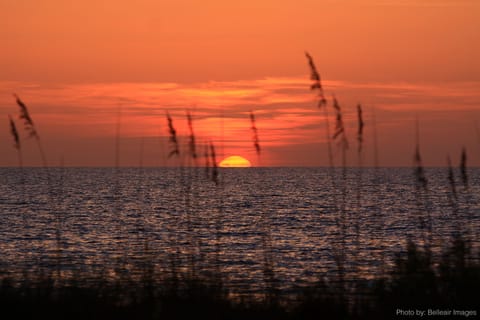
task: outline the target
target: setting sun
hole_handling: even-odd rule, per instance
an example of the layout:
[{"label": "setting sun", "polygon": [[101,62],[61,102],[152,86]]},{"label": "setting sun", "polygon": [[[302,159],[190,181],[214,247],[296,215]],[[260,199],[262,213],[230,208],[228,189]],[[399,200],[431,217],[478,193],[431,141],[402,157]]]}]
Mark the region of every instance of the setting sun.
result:
[{"label": "setting sun", "polygon": [[230,156],[221,161],[219,165],[221,167],[251,167],[251,165],[250,161],[240,156]]}]

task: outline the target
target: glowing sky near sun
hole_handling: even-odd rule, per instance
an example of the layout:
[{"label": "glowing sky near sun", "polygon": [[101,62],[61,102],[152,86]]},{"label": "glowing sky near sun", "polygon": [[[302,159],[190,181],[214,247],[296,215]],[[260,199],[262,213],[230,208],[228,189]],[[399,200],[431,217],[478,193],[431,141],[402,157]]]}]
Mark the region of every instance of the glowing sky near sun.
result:
[{"label": "glowing sky near sun", "polygon": [[[323,119],[315,106],[314,94],[309,91],[309,72],[303,50],[308,50],[314,58],[321,75],[327,96],[336,95],[343,109],[350,142],[349,162],[356,165],[356,103],[365,105],[365,165],[373,165],[373,109],[376,117],[377,135],[381,166],[411,165],[414,145],[414,118],[419,117],[422,154],[426,165],[445,165],[447,152],[454,160],[464,145],[469,152],[469,165],[480,165],[480,134],[477,129],[480,116],[480,2],[473,0],[446,1],[372,0],[223,1],[163,0],[113,1],[5,0],[0,2],[0,71],[0,132],[0,166],[16,166],[16,160],[8,125],[8,114],[18,113],[11,93],[16,92],[29,107],[45,147],[49,163],[84,166],[109,166],[114,164],[115,129],[120,109],[121,165],[176,165],[165,157],[169,150],[165,111],[172,115],[183,149],[189,137],[185,111],[191,110],[198,142],[202,144],[212,141],[218,150],[219,159],[232,155],[242,155],[258,166],[327,165]],[[255,113],[262,154],[258,160],[253,146],[249,114],[252,109]],[[37,165],[41,163],[33,141],[23,140],[26,165]]]}]

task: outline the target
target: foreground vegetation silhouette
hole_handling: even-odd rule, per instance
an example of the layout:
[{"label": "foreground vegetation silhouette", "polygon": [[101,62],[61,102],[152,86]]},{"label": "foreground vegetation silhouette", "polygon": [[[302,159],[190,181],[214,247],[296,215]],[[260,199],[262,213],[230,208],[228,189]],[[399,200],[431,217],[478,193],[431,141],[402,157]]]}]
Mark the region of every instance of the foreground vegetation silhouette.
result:
[{"label": "foreground vegetation silhouette", "polygon": [[87,283],[77,278],[56,286],[54,275],[40,276],[19,282],[4,277],[0,287],[0,307],[3,314],[14,315],[16,319],[43,317],[54,319],[188,319],[196,318],[223,319],[382,319],[394,317],[399,310],[423,310],[430,309],[457,310],[475,315],[478,311],[478,289],[480,285],[480,265],[470,253],[465,241],[458,236],[445,251],[440,263],[433,265],[430,253],[409,242],[405,251],[397,254],[395,265],[387,277],[368,281],[358,281],[352,289],[341,287],[332,279],[319,279],[318,283],[303,289],[293,296],[279,292],[274,299],[239,299],[231,296],[222,283],[179,276],[175,281],[157,280],[147,269],[142,280],[125,279],[113,281],[102,278]]}]

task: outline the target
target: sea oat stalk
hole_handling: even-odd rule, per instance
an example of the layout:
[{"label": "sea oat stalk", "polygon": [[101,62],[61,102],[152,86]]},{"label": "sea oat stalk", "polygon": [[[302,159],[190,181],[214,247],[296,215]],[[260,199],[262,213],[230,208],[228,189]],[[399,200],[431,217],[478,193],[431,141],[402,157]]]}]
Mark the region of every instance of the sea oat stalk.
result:
[{"label": "sea oat stalk", "polygon": [[[415,167],[416,189],[416,193],[418,204],[420,211],[420,202],[423,202],[424,206],[424,208],[427,212],[427,222],[423,216],[424,212],[419,212],[420,225],[422,229],[424,241],[425,248],[427,252],[430,252],[431,239],[432,233],[430,214],[429,210],[426,206],[426,200],[428,189],[428,182],[423,168],[419,145],[417,144],[414,157]],[[423,201],[419,200],[418,197],[420,197],[423,192],[424,197]],[[427,228],[428,238],[425,235],[425,228]]]},{"label": "sea oat stalk", "polygon": [[[317,70],[312,57],[306,52],[305,54],[308,61],[310,72],[310,79],[313,81],[310,87],[311,90],[317,91],[318,101],[317,107],[323,110],[323,117],[325,125],[325,138],[327,145],[328,155],[329,171],[328,171],[332,189],[332,203],[338,209],[339,203],[337,200],[337,186],[334,169],[335,169],[333,157],[332,144],[332,137],[330,128],[329,117],[327,106],[327,101],[323,92],[323,88],[320,80],[320,76]],[[344,274],[344,252],[343,250],[344,246],[339,250],[342,252],[335,252],[335,259],[338,269],[339,281],[342,287],[341,290],[343,294]],[[342,228],[340,219],[337,219],[336,223],[339,233]],[[334,245],[334,250],[338,250],[338,247]],[[341,238],[340,241],[344,241]]]},{"label": "sea oat stalk", "polygon": [[[185,186],[186,186],[185,195],[184,195],[186,203],[185,203],[188,232],[189,251],[189,257],[191,276],[193,280],[196,276],[195,248],[196,243],[199,253],[202,249],[194,237],[195,235],[194,228],[194,224],[192,222],[196,215],[194,213],[195,205],[192,205],[192,203],[196,198],[194,194],[195,190],[193,186],[193,182],[198,180],[198,171],[195,169],[195,179],[193,179],[191,168],[190,168]],[[197,159],[196,142],[195,136],[193,128],[193,122],[192,117],[189,111],[187,111],[187,120],[189,131],[189,151],[191,158],[194,163],[195,168],[197,163]]]},{"label": "sea oat stalk", "polygon": [[354,219],[355,237],[355,253],[354,257],[358,260],[361,255],[360,250],[360,215],[362,206],[361,202],[362,184],[363,162],[362,155],[363,133],[364,124],[362,112],[362,108],[359,103],[357,106],[357,111],[358,127],[357,134],[358,150],[357,148],[358,156],[357,179],[357,210],[356,214],[351,218]]},{"label": "sea oat stalk", "polygon": [[324,95],[323,90],[320,79],[320,76],[317,70],[312,57],[306,52],[305,54],[308,61],[309,66],[311,74],[311,79],[313,82],[310,87],[311,90],[316,90],[318,94],[319,101],[318,102],[318,107],[323,109],[323,114],[325,122],[325,131],[328,150],[328,155],[330,170],[330,176],[332,184],[335,190],[335,180],[333,176],[334,163],[333,160],[333,155],[331,143],[331,138],[328,111],[326,107],[327,101]]},{"label": "sea oat stalk", "polygon": [[[10,127],[10,131],[14,142],[13,146],[17,151],[18,162],[18,166],[20,170],[20,187],[21,191],[19,194],[19,198],[20,202],[24,202],[26,197],[25,194],[25,177],[23,169],[23,163],[21,145],[19,136],[17,128],[15,123],[11,115],[8,115],[9,119]],[[28,230],[27,225],[27,221],[24,208],[20,208],[24,226],[24,231]],[[28,249],[28,243],[25,247],[25,249]],[[29,252],[32,250],[25,250]],[[28,259],[25,257],[25,261]]]},{"label": "sea oat stalk", "polygon": [[467,168],[467,153],[465,147],[462,148],[460,163],[460,172],[463,185],[463,191],[466,207],[465,209],[468,223],[467,234],[467,240],[468,240],[467,244],[469,248],[470,258],[473,258],[472,247],[475,240],[475,228],[473,225],[474,215],[473,217],[473,212],[471,209],[471,197],[469,189],[468,177]]},{"label": "sea oat stalk", "polygon": [[[36,128],[34,124],[33,120],[28,111],[28,109],[24,102],[14,93],[13,95],[19,108],[19,117],[24,123],[24,127],[28,134],[29,139],[31,137],[35,138],[40,154],[42,160],[42,164],[46,171],[46,176],[48,188],[47,194],[49,199],[48,204],[51,205],[54,200],[52,197],[52,187],[50,175],[48,171],[48,165],[45,154],[40,137]],[[60,231],[57,227],[57,233],[60,233],[61,229]],[[57,259],[57,266],[59,269],[59,263]],[[24,180],[22,172],[22,182]],[[43,258],[41,255],[40,257],[41,261]]]},{"label": "sea oat stalk", "polygon": [[[382,279],[385,275],[385,250],[386,248],[384,238],[385,240],[385,218],[382,212],[382,209],[380,205],[378,205],[379,201],[377,201],[374,211],[378,221],[378,225],[379,233],[381,237],[380,245],[380,276]],[[372,137],[373,145],[373,153],[374,175],[374,181],[377,181],[379,178],[379,159],[378,136],[376,116],[376,110],[374,106],[371,110]],[[379,188],[379,183],[374,184],[377,196],[381,194]]]},{"label": "sea oat stalk", "polygon": [[[454,174],[451,163],[450,156],[447,156],[448,175],[448,179],[450,188],[450,194],[449,198],[451,207],[452,208],[453,220],[457,221],[459,217],[459,205]],[[455,231],[454,237],[459,237],[460,235],[460,228],[458,224],[456,222],[454,229],[454,233]]]},{"label": "sea oat stalk", "polygon": [[[271,216],[269,211],[266,213],[262,214],[262,243],[264,259],[263,263],[264,263],[263,269],[264,279],[266,285],[267,293],[266,299],[268,304],[273,304],[277,302],[277,292],[274,268],[274,262],[272,249],[273,247],[271,232],[270,228],[271,222]],[[256,120],[253,111],[251,111],[250,114],[251,129],[253,133],[252,138],[255,150],[258,158],[260,157],[261,150],[258,135],[258,130],[256,126]]]},{"label": "sea oat stalk", "polygon": [[[422,230],[424,240],[425,250],[427,253],[431,253],[431,247],[433,240],[433,229],[431,215],[428,203],[428,183],[423,166],[420,152],[419,133],[419,124],[417,118],[416,123],[415,131],[416,129],[416,144],[414,156],[414,161],[415,169],[414,173],[416,181],[416,190],[415,194],[417,199],[417,204],[420,210],[419,215],[420,222]],[[424,204],[423,211],[420,206],[420,202]],[[427,216],[426,220],[424,217],[425,212],[421,212],[426,211]],[[425,229],[427,229],[427,236],[425,233]],[[423,196],[423,199],[418,198]]]},{"label": "sea oat stalk", "polygon": [[338,224],[339,224],[340,232],[341,252],[337,262],[339,268],[342,291],[344,290],[344,264],[346,260],[346,244],[345,242],[347,234],[347,188],[346,165],[346,152],[348,148],[348,142],[346,137],[341,108],[335,96],[333,96],[333,107],[336,113],[336,122],[334,135],[332,137],[333,140],[337,139],[342,153],[342,196],[340,204],[340,218]]},{"label": "sea oat stalk", "polygon": [[[177,263],[180,259],[180,249],[178,245],[178,235],[170,229],[169,232],[169,236],[172,248],[174,248],[174,252],[170,256],[170,266],[171,278],[173,282],[172,285],[176,290],[177,288],[178,276]],[[177,137],[176,129],[174,128],[173,121],[168,111],[167,110],[166,114],[169,136],[169,141],[171,145],[171,150],[169,154],[168,153],[168,158],[175,156],[180,157],[179,145]],[[172,224],[177,224],[178,222],[176,217],[171,214]],[[184,181],[183,178],[183,168],[182,168],[181,178],[182,186]]]}]

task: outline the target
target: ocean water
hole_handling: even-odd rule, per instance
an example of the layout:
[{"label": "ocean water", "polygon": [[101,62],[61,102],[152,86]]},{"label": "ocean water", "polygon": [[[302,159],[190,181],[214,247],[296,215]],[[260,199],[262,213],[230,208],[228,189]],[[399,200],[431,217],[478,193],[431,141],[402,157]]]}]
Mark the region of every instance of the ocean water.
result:
[{"label": "ocean water", "polygon": [[114,279],[127,275],[131,278],[140,277],[148,262],[160,278],[179,273],[205,277],[220,271],[223,281],[232,292],[254,294],[265,290],[264,271],[267,266],[272,269],[281,289],[285,290],[305,286],[321,278],[334,278],[337,272],[335,258],[344,253],[346,277],[350,279],[371,279],[392,266],[396,254],[404,250],[408,238],[422,245],[429,237],[430,222],[433,254],[438,257],[455,233],[461,233],[478,253],[480,222],[480,169],[468,169],[468,188],[464,185],[458,172],[455,178],[455,197],[445,168],[426,169],[428,192],[416,189],[413,168],[348,169],[308,168],[264,168],[220,169],[220,184],[213,183],[204,168],[24,168],[0,168],[0,275],[19,278],[55,269],[65,278],[81,275],[84,280],[100,275]]}]

